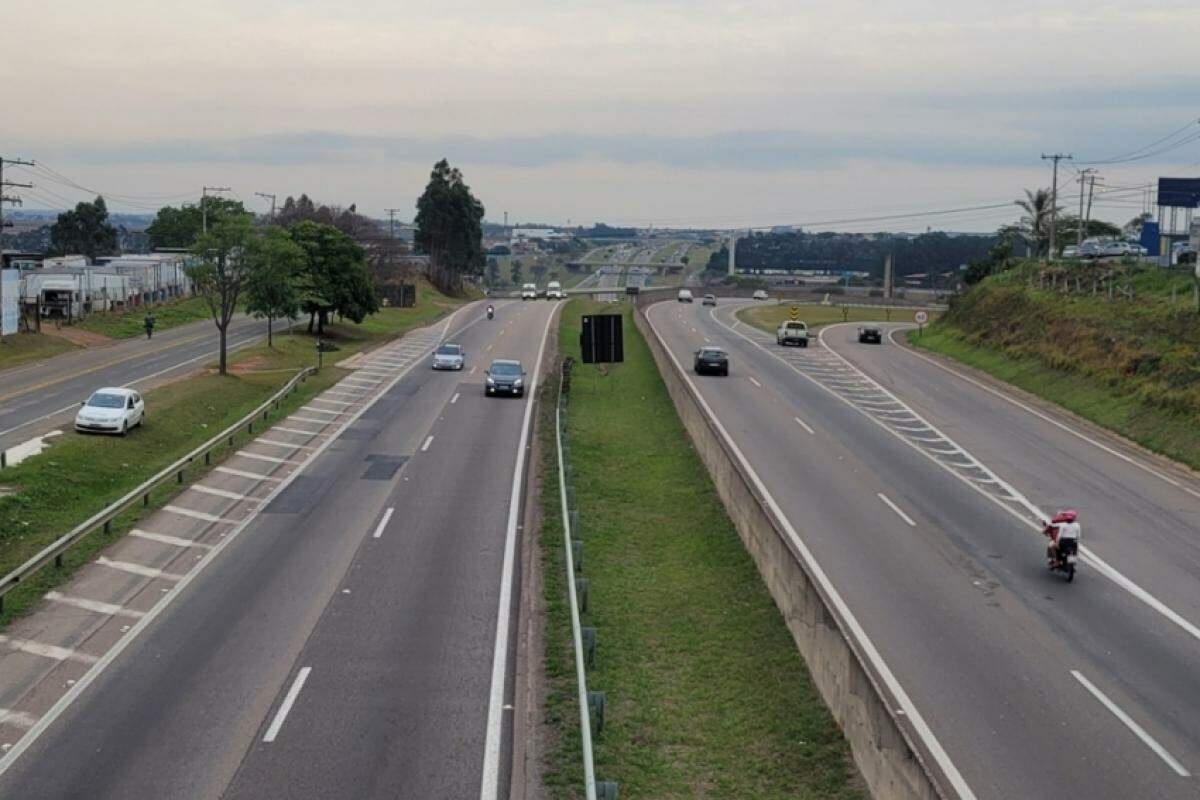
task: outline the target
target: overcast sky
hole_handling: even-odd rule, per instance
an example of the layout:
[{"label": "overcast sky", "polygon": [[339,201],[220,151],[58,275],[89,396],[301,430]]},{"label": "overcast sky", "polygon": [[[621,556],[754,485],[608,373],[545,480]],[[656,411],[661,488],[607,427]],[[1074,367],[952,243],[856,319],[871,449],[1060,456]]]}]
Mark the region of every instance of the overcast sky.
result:
[{"label": "overcast sky", "polygon": [[[102,190],[114,209],[139,211],[197,196],[202,185],[230,186],[250,207],[267,207],[254,193],[300,194],[382,215],[391,206],[406,220],[435,160],[444,156],[462,169],[492,220],[525,220],[724,227],[810,223],[997,204],[1051,180],[1042,152],[1070,152],[1083,162],[1135,151],[1200,118],[1200,2],[1188,1],[976,0],[887,2],[655,1],[310,2],[275,0],[177,3],[79,0],[16,3],[0,5],[4,37],[0,156],[34,158],[81,186]],[[1200,139],[1156,158],[1100,167],[1104,182],[1121,187],[1146,183],[1158,175],[1200,175]],[[842,229],[988,230],[1013,216],[1009,209],[982,209],[952,216],[828,225]],[[84,199],[80,190],[14,169],[5,177],[38,183],[24,194],[27,208]],[[1137,191],[1100,199],[1100,214],[1122,222],[1141,210]],[[1071,169],[1063,169],[1063,198],[1078,190]]]}]

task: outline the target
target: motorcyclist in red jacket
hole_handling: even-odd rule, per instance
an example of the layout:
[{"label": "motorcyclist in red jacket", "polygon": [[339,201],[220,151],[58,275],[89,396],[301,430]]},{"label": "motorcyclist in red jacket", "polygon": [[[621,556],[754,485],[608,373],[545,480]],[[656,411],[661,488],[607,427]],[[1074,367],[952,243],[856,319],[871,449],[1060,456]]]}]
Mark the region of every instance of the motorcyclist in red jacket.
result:
[{"label": "motorcyclist in red jacket", "polygon": [[1045,524],[1044,533],[1051,539],[1047,549],[1047,555],[1051,566],[1055,565],[1057,558],[1059,541],[1066,539],[1074,539],[1077,543],[1081,536],[1081,527],[1077,520],[1078,512],[1072,509],[1067,509],[1059,512],[1052,520]]}]

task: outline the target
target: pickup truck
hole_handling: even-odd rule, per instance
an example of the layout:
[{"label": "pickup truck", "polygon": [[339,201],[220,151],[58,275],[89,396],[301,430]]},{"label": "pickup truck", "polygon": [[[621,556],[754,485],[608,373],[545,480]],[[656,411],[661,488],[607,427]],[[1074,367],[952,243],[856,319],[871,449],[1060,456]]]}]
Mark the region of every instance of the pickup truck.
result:
[{"label": "pickup truck", "polygon": [[777,330],[777,344],[781,345],[796,344],[802,347],[807,347],[809,342],[809,332],[806,323],[799,321],[784,321]]}]

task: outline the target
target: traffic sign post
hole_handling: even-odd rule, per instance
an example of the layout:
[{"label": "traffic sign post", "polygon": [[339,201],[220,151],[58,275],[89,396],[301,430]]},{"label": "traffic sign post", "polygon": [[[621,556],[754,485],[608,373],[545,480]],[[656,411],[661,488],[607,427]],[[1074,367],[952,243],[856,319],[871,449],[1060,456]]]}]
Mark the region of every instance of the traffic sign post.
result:
[{"label": "traffic sign post", "polygon": [[928,314],[924,311],[917,311],[915,315],[915,320],[918,326],[918,337],[920,337],[924,326],[928,319]]}]

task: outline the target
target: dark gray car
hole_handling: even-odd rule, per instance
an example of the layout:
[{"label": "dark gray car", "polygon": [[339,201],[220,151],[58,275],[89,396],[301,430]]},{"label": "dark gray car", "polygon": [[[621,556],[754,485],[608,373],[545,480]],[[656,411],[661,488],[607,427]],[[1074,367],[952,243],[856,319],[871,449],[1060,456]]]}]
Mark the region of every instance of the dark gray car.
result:
[{"label": "dark gray car", "polygon": [[485,395],[494,396],[505,394],[518,397],[523,395],[526,376],[520,361],[504,359],[495,359],[485,374]]}]

